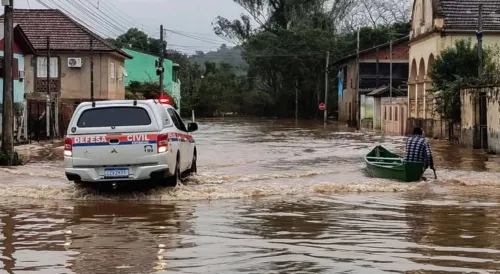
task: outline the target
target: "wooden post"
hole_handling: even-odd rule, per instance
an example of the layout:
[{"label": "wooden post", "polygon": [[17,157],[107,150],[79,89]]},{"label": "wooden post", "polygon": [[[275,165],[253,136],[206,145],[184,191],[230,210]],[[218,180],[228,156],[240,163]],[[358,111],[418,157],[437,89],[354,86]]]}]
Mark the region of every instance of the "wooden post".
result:
[{"label": "wooden post", "polygon": [[295,78],[295,121],[298,121],[298,80],[299,79]]},{"label": "wooden post", "polygon": [[359,55],[360,51],[360,29],[358,26],[357,35],[357,77],[356,88],[357,108],[356,117],[357,123],[356,121],[357,129],[361,129],[361,106],[360,85],[360,59]]},{"label": "wooden post", "polygon": [[50,89],[50,57],[51,59],[50,52],[50,37],[47,36],[47,44],[46,69],[47,85],[46,106],[46,135],[47,139],[49,139],[51,135],[51,127],[50,129],[51,123],[51,110]]},{"label": "wooden post", "polygon": [[390,100],[392,104],[393,83],[393,42],[391,38],[390,45],[390,59],[390,85],[389,89],[390,91]]},{"label": "wooden post", "polygon": [[326,53],[326,57],[325,76],[325,109],[323,112],[323,123],[325,123],[326,125],[326,121],[328,118],[328,71],[330,64],[330,53],[328,50]]},{"label": "wooden post", "polygon": [[90,75],[90,82],[91,80],[90,87],[90,92],[91,102],[94,102],[94,70],[93,51],[93,37],[94,36],[90,35]]},{"label": "wooden post", "polygon": [[483,47],[482,30],[483,10],[483,6],[481,3],[479,6],[478,29],[477,33],[478,47],[478,57],[479,61],[478,68],[478,76],[481,77],[483,73]]},{"label": "wooden post", "polygon": [[[4,7],[4,70],[3,93],[2,129],[1,146],[1,152],[4,157],[13,157],[14,149],[14,125],[13,86],[13,0],[12,0],[10,4]],[[10,159],[6,158],[1,164],[6,165],[18,164],[12,162],[12,158]]]},{"label": "wooden post", "polygon": [[56,137],[60,137],[59,132],[59,103],[58,96],[55,96],[54,105],[54,133]]},{"label": "wooden post", "polygon": [[164,32],[163,25],[161,25],[160,28],[160,36],[161,46],[159,58],[159,70],[160,68],[159,77],[159,83],[160,93],[163,97],[164,91],[164,52],[165,48],[164,37]]}]

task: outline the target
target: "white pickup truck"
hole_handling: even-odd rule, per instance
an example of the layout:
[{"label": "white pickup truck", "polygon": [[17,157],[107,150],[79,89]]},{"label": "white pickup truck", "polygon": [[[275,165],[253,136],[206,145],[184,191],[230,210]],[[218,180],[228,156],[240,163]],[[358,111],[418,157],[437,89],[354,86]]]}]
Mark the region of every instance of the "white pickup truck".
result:
[{"label": "white pickup truck", "polygon": [[198,129],[198,125],[194,122],[188,123],[186,127],[180,116],[172,106],[160,103],[156,100],[116,100],[112,101],[87,102],[81,103],[76,109],[70,122],[65,140],[64,155],[65,173],[68,180],[80,184],[111,182],[115,187],[118,182],[131,181],[151,180],[169,185],[176,185],[180,182],[181,174],[196,173],[197,169],[197,151],[194,139],[191,133]]}]

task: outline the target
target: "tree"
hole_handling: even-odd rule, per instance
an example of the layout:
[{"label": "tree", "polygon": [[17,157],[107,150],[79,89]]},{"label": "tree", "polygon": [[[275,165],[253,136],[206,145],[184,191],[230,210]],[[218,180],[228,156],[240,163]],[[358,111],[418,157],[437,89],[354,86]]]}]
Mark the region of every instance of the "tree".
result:
[{"label": "tree", "polygon": [[433,82],[433,87],[432,91],[436,96],[436,111],[444,118],[457,122],[461,121],[461,113],[460,90],[467,87],[481,85],[495,85],[500,83],[499,79],[500,71],[496,62],[498,55],[494,47],[485,47],[483,54],[484,58],[483,62],[484,66],[482,75],[478,76],[479,59],[477,53],[477,45],[472,43],[471,39],[455,41],[455,45],[444,50],[434,63],[429,75]]},{"label": "tree", "polygon": [[[358,27],[368,26],[375,28],[382,26],[388,27],[397,23],[404,23],[410,21],[411,11],[413,0],[401,0],[397,1],[389,0],[358,0],[354,6],[349,12],[343,24],[348,30],[353,31]],[[409,34],[408,30],[407,34]]]},{"label": "tree", "polygon": [[136,50],[147,53],[153,55],[159,55],[161,47],[161,40],[150,37],[144,32],[136,28],[131,28],[125,33],[120,35],[116,38],[107,38],[106,40],[113,45],[118,48],[126,48]]}]

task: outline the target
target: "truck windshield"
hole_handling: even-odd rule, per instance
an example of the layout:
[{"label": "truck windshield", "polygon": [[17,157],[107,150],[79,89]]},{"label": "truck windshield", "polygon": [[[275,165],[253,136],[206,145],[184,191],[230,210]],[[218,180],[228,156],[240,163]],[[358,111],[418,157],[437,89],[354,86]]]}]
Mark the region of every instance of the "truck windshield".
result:
[{"label": "truck windshield", "polygon": [[142,126],[151,124],[151,119],[147,111],[141,107],[104,107],[100,108],[93,108],[83,111],[77,123],[77,127],[83,128],[96,127],[111,127],[134,126]]}]

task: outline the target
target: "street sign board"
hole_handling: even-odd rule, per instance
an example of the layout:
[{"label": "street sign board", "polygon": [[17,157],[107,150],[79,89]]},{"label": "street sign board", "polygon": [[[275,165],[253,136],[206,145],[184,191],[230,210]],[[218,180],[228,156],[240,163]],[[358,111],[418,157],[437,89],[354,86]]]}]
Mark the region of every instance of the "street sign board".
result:
[{"label": "street sign board", "polygon": [[326,107],[324,103],[320,103],[319,105],[319,109],[322,111],[325,110],[325,106]]}]

